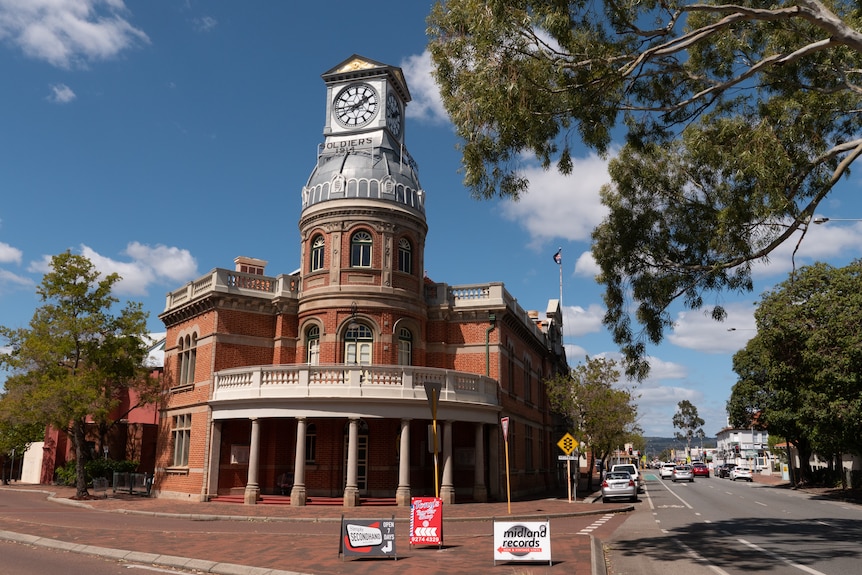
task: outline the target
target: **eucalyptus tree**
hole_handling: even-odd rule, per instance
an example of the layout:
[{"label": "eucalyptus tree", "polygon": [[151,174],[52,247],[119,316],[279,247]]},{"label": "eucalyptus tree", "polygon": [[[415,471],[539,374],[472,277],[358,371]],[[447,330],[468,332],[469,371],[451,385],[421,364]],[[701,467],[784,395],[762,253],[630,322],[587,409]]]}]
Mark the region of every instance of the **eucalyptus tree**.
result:
[{"label": "eucalyptus tree", "polygon": [[701,427],[705,422],[699,415],[697,408],[688,400],[682,400],[678,403],[677,410],[672,419],[673,428],[681,430],[675,433],[675,438],[681,440],[686,441],[686,455],[690,458],[691,448],[691,441],[696,435],[702,437],[704,433]]},{"label": "eucalyptus tree", "polygon": [[110,293],[120,277],[115,273],[101,277],[91,261],[84,257],[66,252],[51,258],[51,271],[45,274],[37,292],[43,304],[36,309],[27,329],[0,327],[0,336],[8,342],[9,353],[0,355],[0,365],[11,372],[5,383],[5,391],[0,402],[0,419],[52,426],[68,433],[76,455],[76,498],[89,497],[84,465],[89,455],[87,448],[88,420],[100,425],[110,421],[112,413],[129,389],[135,389],[142,403],[154,400],[159,381],[149,376],[144,364],[146,356],[146,314],[139,303],[129,301],[118,314],[111,314],[111,307],[119,301]]},{"label": "eucalyptus tree", "polygon": [[[546,381],[547,394],[553,410],[566,418],[576,438],[588,447],[592,456],[589,466],[593,469],[596,457],[605,461],[615,449],[627,443],[642,443],[642,433],[637,423],[637,408],[633,392],[620,383],[621,373],[615,361],[602,358],[591,358],[587,356],[584,363],[576,365],[568,376],[560,375]],[[592,489],[592,472],[588,478],[588,489]]]},{"label": "eucalyptus tree", "polygon": [[524,157],[535,156],[543,167],[570,175],[574,150],[582,144],[606,156],[618,139],[623,146],[609,164],[611,183],[600,191],[609,214],[594,232],[593,254],[600,267],[607,312],[604,320],[626,357],[628,373],[642,377],[647,373],[646,346],[660,342],[673,319],[668,307],[675,301],[697,310],[714,298],[713,317],[725,318],[718,291],[752,291],[751,267],[808,225],[815,211],[862,153],[862,39],[859,3],[848,0],[798,0],[780,3],[745,0],[735,3],[677,0],[598,1],[522,0],[446,0],[437,3],[429,18],[429,45],[442,98],[460,140],[465,185],[479,198],[518,198],[530,188],[524,172]]}]

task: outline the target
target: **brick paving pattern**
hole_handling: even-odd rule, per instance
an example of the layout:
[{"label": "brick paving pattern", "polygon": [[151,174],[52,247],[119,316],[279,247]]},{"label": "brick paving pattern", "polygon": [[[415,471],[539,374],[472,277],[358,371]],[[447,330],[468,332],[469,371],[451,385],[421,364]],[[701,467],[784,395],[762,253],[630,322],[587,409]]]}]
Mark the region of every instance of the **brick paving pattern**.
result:
[{"label": "brick paving pattern", "polygon": [[[510,515],[508,503],[458,504],[443,507],[443,546],[409,546],[409,509],[392,506],[369,506],[353,508],[315,505],[300,508],[283,505],[244,505],[232,503],[201,503],[116,494],[104,499],[81,502],[71,502],[72,488],[40,486],[12,486],[0,491],[0,531],[26,534],[72,543],[316,575],[410,573],[414,575],[472,574],[493,571],[510,574],[591,574],[593,539],[609,535],[625,518],[629,505],[593,503],[554,498],[512,502]],[[550,521],[553,564],[541,563],[499,562],[494,566],[493,518],[503,521],[517,520]],[[342,558],[339,554],[341,519],[377,518],[387,520],[394,516],[396,523],[396,548],[398,559]],[[49,501],[46,490],[55,491],[55,496]]]}]

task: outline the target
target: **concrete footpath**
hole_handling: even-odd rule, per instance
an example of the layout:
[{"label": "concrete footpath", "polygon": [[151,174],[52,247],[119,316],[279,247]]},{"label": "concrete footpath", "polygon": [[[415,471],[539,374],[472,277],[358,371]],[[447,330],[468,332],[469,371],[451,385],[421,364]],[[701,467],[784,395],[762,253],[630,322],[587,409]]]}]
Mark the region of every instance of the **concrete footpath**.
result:
[{"label": "concrete footpath", "polygon": [[[409,546],[409,508],[371,505],[349,508],[336,505],[310,505],[305,507],[271,504],[250,506],[234,503],[204,503],[109,493],[106,498],[81,502],[72,500],[73,488],[53,486],[14,485],[0,488],[0,540],[96,555],[118,560],[225,575],[312,575],[365,574],[385,575],[409,571],[413,575],[464,575],[490,571],[530,573],[604,575],[606,571],[601,540],[625,521],[626,513],[634,508],[629,504],[603,504],[590,497],[571,502],[564,498],[550,498],[508,503],[458,504],[443,506],[443,546]],[[494,562],[493,521],[549,521],[553,562]],[[339,553],[342,518],[395,520],[397,559],[344,557]]]}]

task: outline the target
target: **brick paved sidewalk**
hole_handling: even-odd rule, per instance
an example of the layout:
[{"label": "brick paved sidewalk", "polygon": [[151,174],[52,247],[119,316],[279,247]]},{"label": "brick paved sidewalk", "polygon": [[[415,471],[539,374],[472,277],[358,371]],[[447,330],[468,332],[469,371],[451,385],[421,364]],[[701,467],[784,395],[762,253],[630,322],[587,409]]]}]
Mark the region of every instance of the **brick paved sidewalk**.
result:
[{"label": "brick paved sidewalk", "polygon": [[[72,488],[49,486],[10,486],[16,493],[29,492],[28,504],[40,506],[37,514],[23,509],[17,518],[6,505],[0,521],[0,530],[59,540],[67,543],[187,558],[233,565],[222,572],[269,573],[276,570],[319,575],[403,573],[406,568],[413,575],[443,574],[454,575],[498,571],[508,573],[591,574],[594,566],[594,547],[598,547],[599,562],[603,566],[600,547],[594,542],[595,528],[609,531],[616,512],[631,510],[631,505],[609,505],[553,498],[513,502],[510,514],[508,503],[458,504],[443,507],[444,543],[442,547],[410,547],[408,537],[409,509],[392,506],[345,508],[338,506],[310,506],[299,508],[282,505],[246,505],[227,503],[201,503],[115,494],[100,500],[78,502],[68,499],[75,493]],[[493,519],[504,521],[519,520],[550,521],[553,565],[508,562],[493,564]],[[338,551],[341,518],[395,518],[398,560],[340,558]],[[44,503],[47,490],[55,492],[51,503]]]}]

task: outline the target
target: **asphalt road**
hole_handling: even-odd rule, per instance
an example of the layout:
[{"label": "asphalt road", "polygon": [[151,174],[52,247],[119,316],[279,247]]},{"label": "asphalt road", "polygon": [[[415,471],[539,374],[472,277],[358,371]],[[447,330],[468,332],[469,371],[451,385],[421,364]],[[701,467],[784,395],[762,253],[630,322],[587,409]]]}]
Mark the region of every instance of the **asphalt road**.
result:
[{"label": "asphalt road", "polygon": [[0,541],[0,573],[19,575],[40,575],[53,574],[76,575],[82,574],[91,575],[146,575],[160,573],[181,573],[175,570],[158,568],[151,565],[123,562],[97,556],[80,554],[51,548],[39,547],[4,541]]},{"label": "asphalt road", "polygon": [[824,575],[862,574],[862,506],[838,502],[788,488],[714,478],[698,478],[692,483],[673,483],[647,471],[647,493],[642,496],[637,508],[605,543],[611,575],[686,575],[706,569],[719,575],[741,575],[745,573],[762,573]]}]

